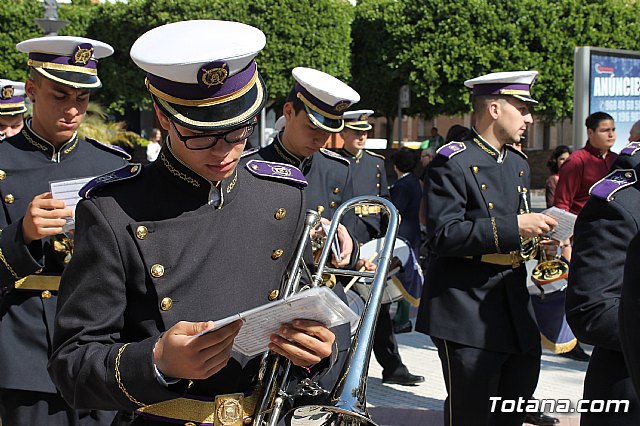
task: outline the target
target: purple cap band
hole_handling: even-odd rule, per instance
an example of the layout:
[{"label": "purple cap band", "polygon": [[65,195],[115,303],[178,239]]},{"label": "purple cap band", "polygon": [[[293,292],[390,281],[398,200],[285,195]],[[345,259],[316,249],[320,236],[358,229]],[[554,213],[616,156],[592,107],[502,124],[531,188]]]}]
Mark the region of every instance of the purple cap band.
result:
[{"label": "purple cap band", "polygon": [[29,59],[36,61],[43,62],[53,63],[65,65],[70,65],[85,68],[97,69],[97,63],[94,59],[89,60],[86,64],[79,64],[75,62],[71,56],[66,56],[50,54],[31,52],[29,55]]},{"label": "purple cap band", "polygon": [[24,97],[22,96],[15,96],[8,99],[0,99],[0,104],[12,104],[17,103],[24,102]]},{"label": "purple cap band", "polygon": [[147,72],[147,78],[150,84],[159,90],[175,98],[187,100],[198,100],[219,98],[230,95],[246,87],[252,79],[256,72],[257,68],[255,61],[251,61],[249,65],[239,72],[225,79],[221,84],[208,87],[195,83],[183,83],[172,81]]},{"label": "purple cap band", "polygon": [[492,84],[478,84],[474,85],[473,90],[473,96],[486,95],[500,95],[502,90],[520,90],[529,92],[531,86],[527,84],[502,83]]},{"label": "purple cap band", "polygon": [[320,110],[330,115],[342,117],[345,110],[351,105],[351,101],[344,100],[339,102],[334,106],[329,105],[319,99],[313,95],[303,87],[300,83],[296,82],[294,88],[297,93],[301,93],[311,104]]}]

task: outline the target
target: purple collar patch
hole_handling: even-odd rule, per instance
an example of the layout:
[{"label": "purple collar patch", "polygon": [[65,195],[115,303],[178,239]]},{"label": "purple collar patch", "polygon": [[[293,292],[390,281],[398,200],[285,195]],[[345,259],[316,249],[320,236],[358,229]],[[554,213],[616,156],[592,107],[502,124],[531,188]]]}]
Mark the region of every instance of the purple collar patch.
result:
[{"label": "purple collar patch", "polygon": [[614,199],[613,194],[614,194],[621,189],[637,183],[637,177],[634,169],[621,169],[614,171],[593,185],[590,189],[590,195],[609,202]]},{"label": "purple collar patch", "polygon": [[281,180],[298,184],[303,186],[307,186],[307,182],[301,171],[296,167],[282,163],[271,162],[259,160],[250,160],[245,166],[247,170],[256,176],[271,178],[277,180]]},{"label": "purple collar patch", "polygon": [[636,152],[640,150],[640,142],[630,142],[629,144],[624,147],[621,151],[621,155],[627,155],[631,156],[635,154]]},{"label": "purple collar patch", "polygon": [[441,155],[449,159],[465,150],[466,150],[466,146],[463,142],[459,142],[453,141],[443,146],[437,150],[437,154]]}]

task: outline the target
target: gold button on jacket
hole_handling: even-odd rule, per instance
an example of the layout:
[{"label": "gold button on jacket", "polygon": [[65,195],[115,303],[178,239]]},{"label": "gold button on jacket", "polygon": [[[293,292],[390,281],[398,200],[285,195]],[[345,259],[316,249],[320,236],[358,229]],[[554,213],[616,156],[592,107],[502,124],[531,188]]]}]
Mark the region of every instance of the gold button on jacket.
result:
[{"label": "gold button on jacket", "polygon": [[275,250],[274,250],[271,256],[271,258],[275,260],[281,257],[283,253],[283,250],[281,249],[277,249]]},{"label": "gold button on jacket", "polygon": [[171,298],[167,297],[166,297],[162,299],[161,302],[160,306],[163,311],[167,311],[171,309],[173,303]]},{"label": "gold button on jacket", "polygon": [[275,218],[278,220],[282,220],[286,215],[286,209],[282,208],[281,208],[277,210],[275,214]]},{"label": "gold button on jacket", "polygon": [[2,170],[0,170],[0,181],[1,181],[5,180],[6,176],[6,172]]},{"label": "gold button on jacket", "polygon": [[138,226],[136,229],[136,237],[141,240],[143,240],[147,237],[148,233],[148,228],[145,226]]},{"label": "gold button on jacket", "polygon": [[8,204],[12,204],[14,201],[14,196],[12,194],[8,194],[4,197],[4,201]]},{"label": "gold button on jacket", "polygon": [[279,290],[275,289],[277,290],[272,290],[269,295],[268,298],[269,301],[273,301],[277,299],[279,295]]},{"label": "gold button on jacket", "polygon": [[151,275],[156,278],[159,278],[163,276],[165,271],[164,270],[164,266],[160,264],[154,264],[151,268]]}]

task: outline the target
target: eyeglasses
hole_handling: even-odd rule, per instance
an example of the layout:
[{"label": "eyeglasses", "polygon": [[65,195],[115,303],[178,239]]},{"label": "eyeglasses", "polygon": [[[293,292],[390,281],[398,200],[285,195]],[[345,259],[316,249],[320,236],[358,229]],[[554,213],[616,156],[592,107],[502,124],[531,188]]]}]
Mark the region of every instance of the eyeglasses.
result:
[{"label": "eyeglasses", "polygon": [[216,145],[219,140],[222,139],[226,142],[232,144],[245,140],[252,135],[257,125],[257,121],[252,122],[244,126],[233,129],[227,132],[214,134],[206,134],[182,135],[178,130],[173,121],[170,121],[178,137],[185,145],[185,147],[191,150],[203,150],[208,149]]}]

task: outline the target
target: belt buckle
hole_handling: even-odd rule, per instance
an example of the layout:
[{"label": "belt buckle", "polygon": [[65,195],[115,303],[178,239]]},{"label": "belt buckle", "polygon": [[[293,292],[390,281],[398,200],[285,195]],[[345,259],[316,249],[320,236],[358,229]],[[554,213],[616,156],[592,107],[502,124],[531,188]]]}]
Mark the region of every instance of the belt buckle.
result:
[{"label": "belt buckle", "polygon": [[215,397],[215,417],[221,426],[242,426],[244,413],[243,410],[244,395],[240,393],[233,394],[219,395]]}]

